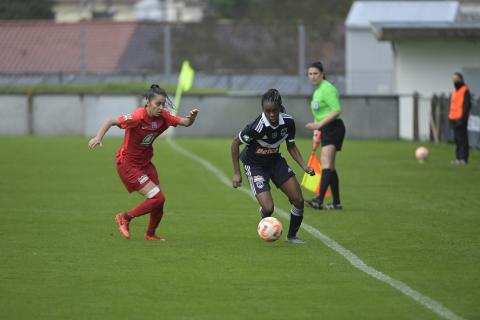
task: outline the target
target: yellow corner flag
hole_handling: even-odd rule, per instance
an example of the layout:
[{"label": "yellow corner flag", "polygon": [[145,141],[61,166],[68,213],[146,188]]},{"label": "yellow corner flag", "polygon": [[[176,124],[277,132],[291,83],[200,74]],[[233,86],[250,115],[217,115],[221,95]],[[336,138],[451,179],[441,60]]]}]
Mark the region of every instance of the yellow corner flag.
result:
[{"label": "yellow corner flag", "polygon": [[[301,186],[310,191],[316,194],[319,194],[321,181],[321,174],[322,170],[318,159],[314,152],[312,153],[308,161],[308,165],[314,169],[316,174],[313,176],[308,175],[310,174],[305,173],[301,182]],[[328,188],[324,198],[330,198],[330,188]]]},{"label": "yellow corner flag", "polygon": [[175,97],[175,104],[179,109],[181,98],[182,92],[185,91],[189,91],[191,88],[193,83],[195,72],[191,66],[188,60],[185,60],[182,65],[178,80],[176,92]]}]

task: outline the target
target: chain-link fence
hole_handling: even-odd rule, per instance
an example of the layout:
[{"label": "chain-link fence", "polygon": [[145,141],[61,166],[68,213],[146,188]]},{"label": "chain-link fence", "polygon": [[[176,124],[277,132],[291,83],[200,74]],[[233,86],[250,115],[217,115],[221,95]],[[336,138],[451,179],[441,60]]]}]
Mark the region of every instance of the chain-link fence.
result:
[{"label": "chain-link fence", "polygon": [[[416,132],[422,132],[421,128],[428,124],[428,140],[436,142],[453,142],[453,134],[448,117],[450,105],[449,97],[448,98],[445,94],[435,95],[428,99],[431,104],[417,109],[417,112],[419,116],[423,121],[415,126],[415,119],[414,122],[414,128],[417,127]],[[468,133],[470,146],[474,148],[480,149],[480,97],[472,95],[471,104],[472,106],[468,122]],[[421,99],[417,94],[417,99]]]},{"label": "chain-link fence", "polygon": [[285,23],[277,22],[268,24],[206,21],[199,23],[178,24],[135,22],[117,23],[108,21],[61,24],[46,21],[24,22],[4,22],[0,23],[0,84],[8,84],[122,82],[156,79],[168,83],[175,83],[176,72],[186,58],[198,73],[196,86],[220,87],[235,90],[260,91],[274,86],[290,93],[306,93],[312,91],[306,80],[306,68],[309,62],[320,60],[324,63],[328,75],[342,92],[344,88],[344,47],[343,24],[333,24],[327,28],[317,23]]}]

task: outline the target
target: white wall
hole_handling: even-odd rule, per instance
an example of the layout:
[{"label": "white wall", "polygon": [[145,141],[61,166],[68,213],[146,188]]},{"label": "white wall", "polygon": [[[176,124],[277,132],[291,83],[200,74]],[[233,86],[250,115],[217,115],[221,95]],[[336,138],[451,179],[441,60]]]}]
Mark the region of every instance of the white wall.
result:
[{"label": "white wall", "polygon": [[390,41],[378,41],[369,29],[348,29],[346,32],[346,90],[347,94],[389,94],[393,93],[394,85],[394,59]]},{"label": "white wall", "polygon": [[[428,100],[433,94],[444,93],[449,94],[453,89],[451,80],[452,72],[461,71],[465,68],[480,68],[480,41],[471,41],[450,39],[446,40],[436,39],[422,39],[420,40],[401,40],[395,41],[395,57],[396,93],[402,95],[410,95],[416,91],[424,98],[420,100],[420,123],[426,122],[430,109]],[[399,110],[400,126],[400,137],[408,139],[413,137],[412,122],[412,104],[411,99],[401,97]],[[428,136],[428,127],[422,126],[420,132],[421,137]]]},{"label": "white wall", "polygon": [[463,68],[480,68],[480,41],[465,41],[449,39],[444,41],[431,39],[433,40],[403,41],[395,41],[396,55],[395,61],[396,69],[396,90],[398,94],[410,94],[415,90],[426,96],[441,92],[448,93],[453,90],[451,79],[452,73],[456,71],[462,71]]},{"label": "white wall", "polygon": [[25,135],[29,133],[29,129],[28,98],[26,95],[2,95],[0,101],[0,135]]},{"label": "white wall", "polygon": [[[33,96],[31,107],[32,131],[33,135],[77,135],[94,136],[106,119],[130,113],[143,103],[142,98],[132,95],[109,95],[39,94]],[[179,114],[184,115],[193,107],[199,107],[200,113],[194,126],[190,128],[175,128],[175,136],[224,136],[233,137],[248,123],[254,120],[261,112],[261,96],[205,96],[185,95]],[[347,139],[398,139],[398,99],[394,96],[341,96],[342,116],[347,128]],[[0,95],[0,135],[22,135],[29,134],[29,114],[28,99],[26,95]],[[288,112],[296,119],[298,137],[310,137],[312,132],[304,127],[305,123],[312,121],[312,115],[309,106],[310,99],[306,96],[284,96],[283,100]],[[108,131],[108,136],[122,136],[124,131],[114,127]]]},{"label": "white wall", "polygon": [[[55,5],[53,8],[55,15],[55,21],[58,23],[66,23],[79,22],[83,20],[92,20],[93,16],[93,9],[98,11],[102,10],[106,10],[105,1],[96,1],[94,7],[87,5],[82,5],[82,1],[77,1],[77,3],[67,4],[64,3]],[[135,21],[136,18],[133,5],[125,4],[117,4],[113,3],[111,9],[114,13],[113,20],[122,22],[129,21]]]},{"label": "white wall", "polygon": [[60,95],[49,94],[45,95],[33,96],[32,120],[33,130],[33,134],[38,135],[83,135],[84,129],[84,110],[82,102],[82,97],[79,95]]},{"label": "white wall", "polygon": [[[84,97],[85,111],[85,129],[84,134],[88,136],[94,136],[97,132],[102,123],[104,123],[109,118],[115,118],[121,115],[130,113],[143,104],[142,102],[138,97],[130,95],[88,95]],[[107,132],[107,136],[123,136],[124,131],[114,126]]]}]

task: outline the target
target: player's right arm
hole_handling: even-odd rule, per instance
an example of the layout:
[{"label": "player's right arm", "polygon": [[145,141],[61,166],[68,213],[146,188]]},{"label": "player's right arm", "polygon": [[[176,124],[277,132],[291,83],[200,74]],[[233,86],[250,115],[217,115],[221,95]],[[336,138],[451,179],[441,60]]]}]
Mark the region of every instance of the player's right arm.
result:
[{"label": "player's right arm", "polygon": [[231,154],[233,165],[234,172],[232,180],[232,185],[235,189],[236,188],[241,186],[242,178],[240,170],[239,161],[239,147],[242,143],[239,138],[238,136],[233,139],[231,146]]},{"label": "player's right arm", "polygon": [[102,124],[97,133],[96,136],[91,139],[88,144],[89,148],[93,149],[94,148],[99,145],[102,146],[102,140],[105,135],[110,128],[115,125],[116,126],[120,126],[120,122],[119,120],[114,118],[110,118]]}]

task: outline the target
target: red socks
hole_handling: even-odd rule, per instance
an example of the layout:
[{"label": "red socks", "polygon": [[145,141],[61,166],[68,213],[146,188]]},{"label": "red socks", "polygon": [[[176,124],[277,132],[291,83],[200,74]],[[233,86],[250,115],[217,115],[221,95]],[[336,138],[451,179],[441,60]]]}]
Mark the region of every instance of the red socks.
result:
[{"label": "red socks", "polygon": [[147,231],[147,235],[151,236],[154,235],[155,235],[155,231],[159,224],[163,216],[163,203],[162,206],[158,208],[157,208],[150,213],[150,217]]},{"label": "red socks", "polygon": [[124,216],[129,221],[134,218],[145,214],[151,212],[152,214],[156,211],[163,213],[163,205],[165,201],[165,198],[162,192],[158,192],[153,198],[148,198],[146,199],[135,207],[125,213]]}]

